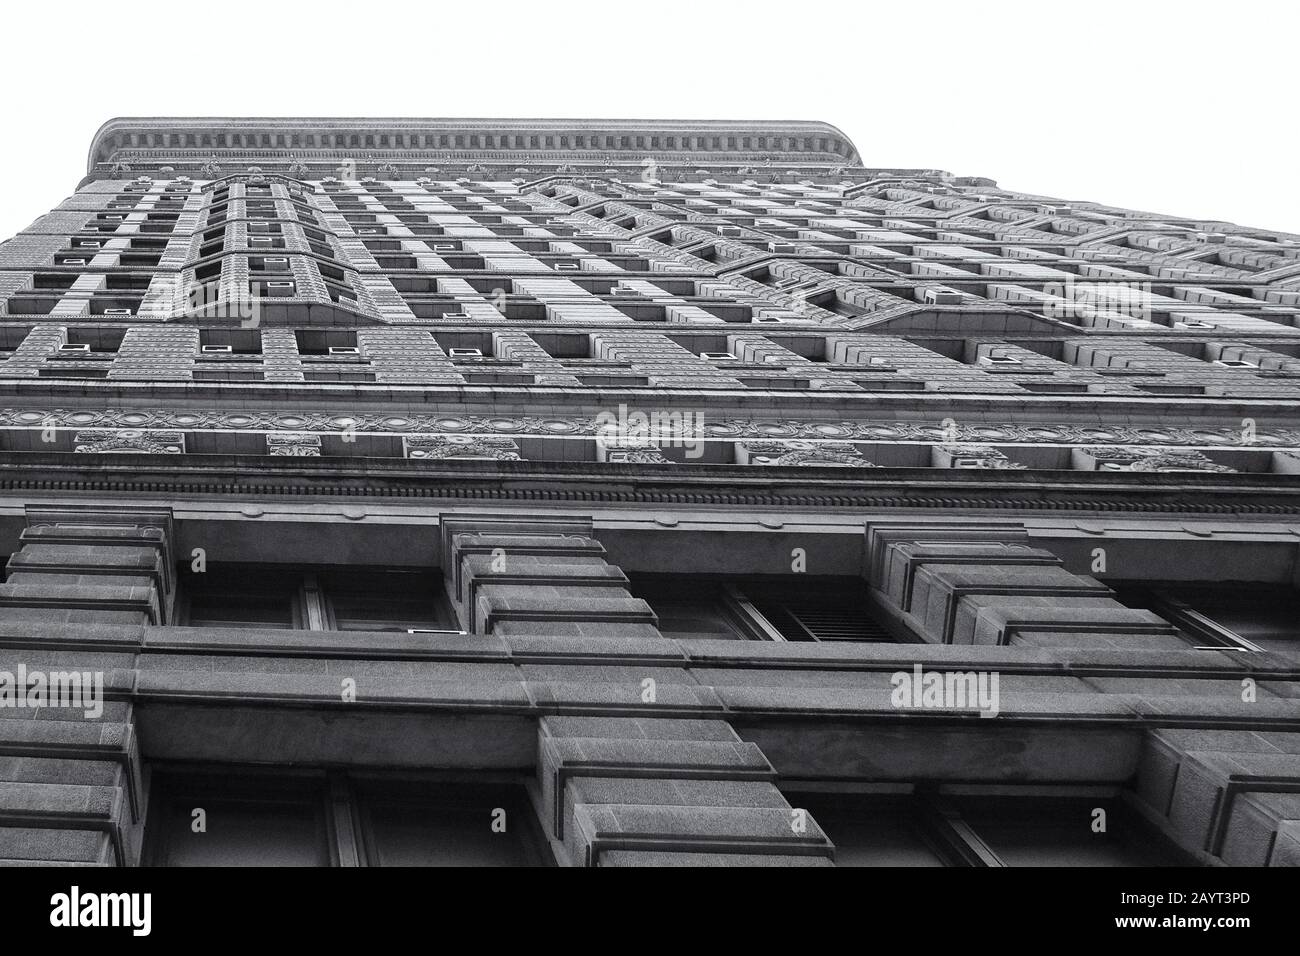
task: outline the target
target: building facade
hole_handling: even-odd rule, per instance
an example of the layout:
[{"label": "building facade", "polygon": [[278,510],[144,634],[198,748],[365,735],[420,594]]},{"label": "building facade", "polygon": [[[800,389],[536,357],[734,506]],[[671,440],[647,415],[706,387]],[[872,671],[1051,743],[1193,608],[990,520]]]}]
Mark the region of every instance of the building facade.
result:
[{"label": "building facade", "polygon": [[134,866],[269,862],[351,866],[444,863],[599,865],[1030,865],[1035,863],[1293,865],[1300,861],[1300,565],[1300,236],[1020,193],[937,170],[871,168],[844,134],[820,122],[116,119],[98,131],[78,190],[0,249],[0,737],[0,862]]}]

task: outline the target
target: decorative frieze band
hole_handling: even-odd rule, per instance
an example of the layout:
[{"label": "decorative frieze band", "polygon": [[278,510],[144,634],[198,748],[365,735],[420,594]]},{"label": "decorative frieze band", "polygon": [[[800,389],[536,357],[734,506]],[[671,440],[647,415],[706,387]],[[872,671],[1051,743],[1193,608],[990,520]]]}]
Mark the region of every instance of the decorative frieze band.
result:
[{"label": "decorative frieze band", "polygon": [[[1029,445],[1060,446],[1212,447],[1258,449],[1300,448],[1300,429],[1254,425],[1248,428],[1117,425],[1098,426],[1067,423],[1004,424],[977,422],[814,421],[726,418],[700,421],[700,440],[796,441],[942,444],[957,446]],[[600,417],[559,417],[443,414],[390,414],[169,409],[97,409],[28,407],[0,409],[0,428],[57,429],[138,429],[198,431],[275,432],[394,435],[415,434],[533,437],[597,437],[608,427]]]}]

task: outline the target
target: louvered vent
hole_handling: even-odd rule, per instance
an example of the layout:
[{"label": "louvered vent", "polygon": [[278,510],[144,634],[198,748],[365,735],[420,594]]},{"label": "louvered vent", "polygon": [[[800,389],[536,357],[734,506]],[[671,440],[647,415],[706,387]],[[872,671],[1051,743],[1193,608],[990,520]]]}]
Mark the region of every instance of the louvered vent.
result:
[{"label": "louvered vent", "polygon": [[772,599],[768,597],[753,600],[753,604],[786,639],[792,641],[836,641],[891,642],[895,639],[870,615],[864,602],[856,595],[836,592],[814,593]]}]

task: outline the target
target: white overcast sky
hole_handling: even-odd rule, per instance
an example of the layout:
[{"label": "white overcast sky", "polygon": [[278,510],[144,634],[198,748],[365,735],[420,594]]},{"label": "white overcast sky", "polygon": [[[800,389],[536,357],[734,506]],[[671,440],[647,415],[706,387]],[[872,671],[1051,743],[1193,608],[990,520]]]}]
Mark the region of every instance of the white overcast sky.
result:
[{"label": "white overcast sky", "polygon": [[1300,4],[1277,2],[946,2],[643,0],[484,0],[463,4],[427,2],[223,2],[153,6],[47,0],[0,7],[6,43],[0,62],[0,238],[7,238],[75,191],[95,129],[112,116],[324,116],[816,119],[837,125],[856,143],[867,165],[931,167],[996,179],[1003,187],[1300,233],[1300,181],[1295,176],[1300,124],[1295,113]]}]

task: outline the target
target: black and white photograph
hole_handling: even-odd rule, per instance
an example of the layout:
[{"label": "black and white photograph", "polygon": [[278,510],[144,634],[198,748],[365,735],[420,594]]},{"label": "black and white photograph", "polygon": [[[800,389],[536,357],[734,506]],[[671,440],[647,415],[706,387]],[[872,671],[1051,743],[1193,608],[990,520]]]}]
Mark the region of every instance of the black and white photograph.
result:
[{"label": "black and white photograph", "polygon": [[[213,943],[230,930],[345,940],[341,910],[365,910],[385,946],[437,912],[464,917],[471,941],[532,920],[462,911],[461,895],[546,900],[552,912],[618,914],[628,896],[715,899],[757,926],[806,920],[789,901],[852,893],[872,919],[932,900],[927,939],[971,933],[962,913],[995,920],[1002,937],[1246,943],[1253,929],[1283,929],[1280,869],[1300,865],[1300,187],[1294,177],[1297,8],[1266,2],[600,3],[230,3],[212,5],[15,4],[5,8],[0,135],[0,905],[7,931],[68,939]],[[602,879],[536,869],[636,869]]]}]

